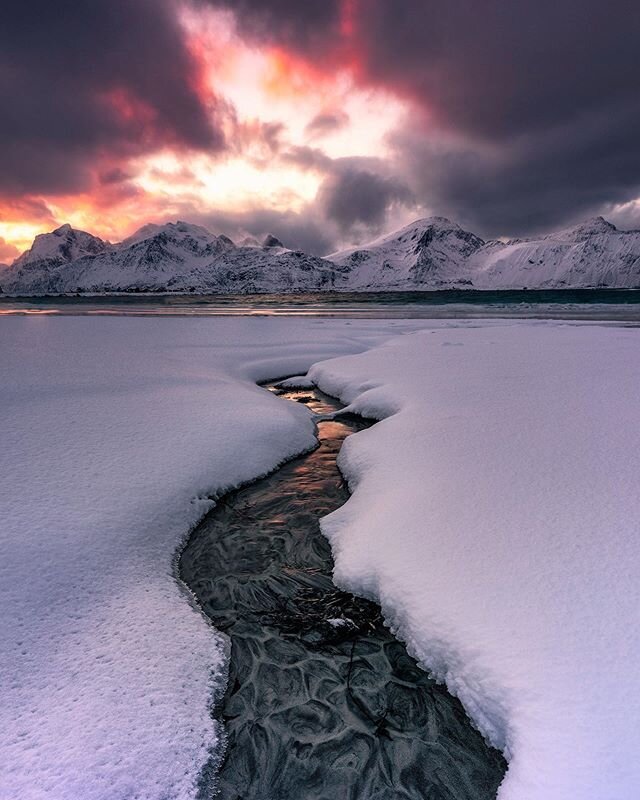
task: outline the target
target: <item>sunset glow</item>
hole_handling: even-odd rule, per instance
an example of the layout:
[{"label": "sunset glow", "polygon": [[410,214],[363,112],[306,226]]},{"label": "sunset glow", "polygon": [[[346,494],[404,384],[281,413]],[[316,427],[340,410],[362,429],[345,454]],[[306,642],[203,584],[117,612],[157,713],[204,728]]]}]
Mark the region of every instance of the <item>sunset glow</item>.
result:
[{"label": "sunset glow", "polygon": [[[510,33],[490,14],[466,8],[437,9],[405,0],[397,5],[341,0],[309,4],[162,0],[153,6],[131,0],[118,9],[107,3],[68,18],[47,9],[42,29],[52,29],[45,48],[34,36],[33,26],[18,20],[15,34],[8,32],[4,50],[7,66],[20,80],[4,99],[6,143],[0,175],[0,262],[10,263],[40,233],[66,222],[117,242],[144,223],[183,218],[235,237],[273,232],[292,246],[306,246],[315,251],[356,242],[428,213],[443,214],[492,236],[509,236],[602,212],[629,225],[638,222],[638,183],[633,157],[638,124],[634,86],[621,83],[615,109],[588,72],[599,59],[576,60],[599,47],[597,38],[585,47],[569,13],[550,15],[568,57],[559,49],[540,62],[532,35],[549,15],[544,9],[513,16]],[[616,47],[618,74],[632,74],[624,59],[635,59],[635,39]],[[71,43],[63,34],[71,18],[80,35]],[[334,219],[332,206],[349,207],[349,218]],[[606,157],[608,137],[618,150],[617,160]],[[367,210],[370,196],[380,197],[374,215]],[[604,17],[598,22],[604,38],[612,23]],[[55,83],[40,80],[50,69],[57,75]],[[602,87],[619,84],[603,78]]]}]

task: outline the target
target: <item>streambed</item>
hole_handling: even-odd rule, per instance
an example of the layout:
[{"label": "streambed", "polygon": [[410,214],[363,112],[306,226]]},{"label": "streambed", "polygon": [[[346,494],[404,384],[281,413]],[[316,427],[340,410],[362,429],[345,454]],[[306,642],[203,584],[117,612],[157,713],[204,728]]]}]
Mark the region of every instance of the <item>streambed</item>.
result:
[{"label": "streambed", "polygon": [[[458,700],[427,676],[383,623],[378,605],[337,589],[332,580],[333,561],[329,544],[320,532],[319,519],[345,503],[350,495],[335,462],[344,438],[373,423],[342,414],[336,419],[317,421],[319,448],[284,465],[272,474],[222,497],[193,533],[180,557],[180,573],[217,629],[224,631],[232,640],[228,689],[216,714],[224,721],[228,739],[218,778],[219,797],[224,800],[474,800],[494,798],[507,766],[501,753],[489,746],[470,722]],[[317,391],[277,390],[285,402],[304,402],[312,412],[321,415],[339,411],[339,403]]]}]

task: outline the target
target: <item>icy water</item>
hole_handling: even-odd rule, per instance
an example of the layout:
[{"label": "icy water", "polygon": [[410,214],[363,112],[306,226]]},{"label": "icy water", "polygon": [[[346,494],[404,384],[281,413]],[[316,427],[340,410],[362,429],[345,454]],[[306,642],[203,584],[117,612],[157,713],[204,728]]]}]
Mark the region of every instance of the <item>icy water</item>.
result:
[{"label": "icy water", "polygon": [[566,290],[505,290],[495,291],[445,290],[426,292],[389,292],[232,295],[177,295],[129,294],[105,296],[22,298],[0,297],[0,316],[20,314],[176,316],[290,316],[384,318],[475,318],[492,317],[580,319],[640,322],[640,290]]},{"label": "icy water", "polygon": [[[501,754],[488,746],[472,725],[459,702],[428,677],[384,625],[378,605],[338,590],[332,582],[333,561],[329,545],[319,530],[319,518],[341,506],[350,496],[335,463],[344,438],[370,424],[356,417],[344,417],[318,422],[319,448],[288,463],[269,476],[224,496],[191,536],[180,558],[180,573],[215,626],[232,639],[228,690],[216,714],[225,724],[229,742],[219,776],[220,800],[481,800],[495,797],[507,765]],[[318,392],[286,391],[282,402],[303,402],[317,415],[335,411],[340,406]]]}]

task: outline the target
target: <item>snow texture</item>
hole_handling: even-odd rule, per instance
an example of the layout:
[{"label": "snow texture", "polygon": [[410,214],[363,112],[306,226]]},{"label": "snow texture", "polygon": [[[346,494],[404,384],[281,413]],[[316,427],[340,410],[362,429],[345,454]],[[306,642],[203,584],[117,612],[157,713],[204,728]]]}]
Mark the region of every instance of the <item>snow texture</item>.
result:
[{"label": "snow texture", "polygon": [[415,324],[298,319],[10,318],[2,320],[0,491],[0,687],[0,799],[5,800],[177,800],[194,797],[199,771],[220,745],[220,732],[208,713],[209,702],[223,684],[226,640],[210,628],[173,577],[173,559],[178,544],[212,504],[211,494],[263,474],[284,459],[314,444],[311,415],[303,405],[283,402],[255,385],[252,381],[303,372],[317,359],[361,350]]},{"label": "snow texture", "polygon": [[367,352],[314,365],[309,374],[324,391],[340,396],[352,411],[384,421],[347,439],[338,460],[354,493],[346,505],[322,521],[336,558],[336,583],[381,601],[384,616],[416,657],[458,696],[489,741],[505,750],[511,765],[498,797],[505,800],[636,800],[640,783],[640,631],[639,458],[640,332],[632,327],[527,322],[523,323],[453,323],[395,339]]},{"label": "snow texture", "polygon": [[575,227],[536,239],[487,242],[443,217],[421,219],[365,245],[332,254],[324,259],[288,249],[271,234],[260,244],[250,237],[237,246],[228,236],[212,234],[203,227],[184,222],[146,225],[120,244],[112,245],[67,225],[36,238],[33,247],[0,275],[1,290],[10,295],[129,292],[224,293],[284,293],[333,290],[342,291],[465,289],[582,288],[640,288],[640,231],[620,231],[599,216]]}]

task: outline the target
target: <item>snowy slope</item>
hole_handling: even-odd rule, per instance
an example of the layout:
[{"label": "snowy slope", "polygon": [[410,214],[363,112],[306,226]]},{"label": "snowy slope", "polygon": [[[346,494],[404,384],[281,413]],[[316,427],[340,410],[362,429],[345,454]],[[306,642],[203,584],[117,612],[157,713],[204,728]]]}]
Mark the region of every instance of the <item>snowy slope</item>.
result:
[{"label": "snowy slope", "polygon": [[[120,244],[92,252],[82,252],[73,258],[55,261],[41,256],[42,247],[31,251],[15,263],[3,277],[2,288],[8,294],[53,294],[83,292],[108,292],[129,291],[206,293],[211,292],[235,293],[307,291],[333,288],[336,272],[332,264],[322,259],[284,248],[273,236],[262,246],[237,246],[225,235],[216,236],[199,226],[178,222],[161,225],[147,225]],[[54,248],[58,232],[39,237],[48,248]],[[68,229],[77,237],[81,233]]]},{"label": "snowy slope", "polygon": [[83,231],[73,229],[70,225],[64,224],[50,233],[37,235],[30,249],[21,254],[13,263],[14,267],[23,267],[41,261],[49,262],[51,264],[61,264],[70,262],[82,257],[94,255],[104,252],[111,248],[110,244],[93,235]]},{"label": "snowy slope", "polygon": [[317,364],[309,373],[324,391],[341,396],[355,411],[384,421],[348,439],[339,457],[354,494],[347,504],[322,522],[336,556],[335,578],[341,585],[380,599],[385,617],[418,658],[458,695],[483,732],[508,753],[509,769],[498,800],[636,800],[640,783],[640,627],[640,565],[639,518],[640,429],[637,423],[640,388],[640,330],[628,328],[529,322],[504,324],[470,322],[405,336],[362,354]]},{"label": "snowy slope", "polygon": [[109,252],[114,246],[87,232],[74,229],[67,223],[49,233],[36,236],[31,248],[20,255],[7,270],[2,272],[1,287],[15,287],[18,293],[27,294],[31,293],[40,294],[46,293],[53,280],[54,284],[61,269],[85,257],[91,258]]},{"label": "snowy slope", "polygon": [[620,231],[600,216],[574,227],[537,239],[514,240],[506,243],[490,242],[471,259],[473,285],[478,288],[557,288],[576,287],[640,288],[640,231]]},{"label": "snowy slope", "polygon": [[500,289],[544,288],[640,288],[640,231],[619,231],[600,216],[572,228],[535,239],[486,242],[446,219],[435,217],[418,221],[362,247],[340,251],[327,257],[335,263],[350,269],[344,283],[355,290],[392,289],[407,290],[455,288]]},{"label": "snowy slope", "polygon": [[304,370],[320,358],[357,351],[416,324],[400,322],[246,318],[226,319],[53,318],[15,317],[3,319],[0,354],[2,429],[0,500],[0,799],[5,800],[182,800],[195,797],[198,772],[219,743],[219,732],[208,713],[211,695],[224,679],[225,643],[193,609],[173,578],[172,561],[177,545],[210,506],[209,494],[264,473],[283,459],[314,444],[313,427],[305,407],[280,401],[252,382]]},{"label": "snowy slope", "polygon": [[458,225],[442,217],[432,217],[415,221],[395,232],[379,238],[365,246],[341,251],[329,255],[328,259],[348,270],[343,277],[345,287],[353,290],[447,288],[467,285],[465,275],[469,257],[478,251],[484,244],[482,239],[464,230]]}]

